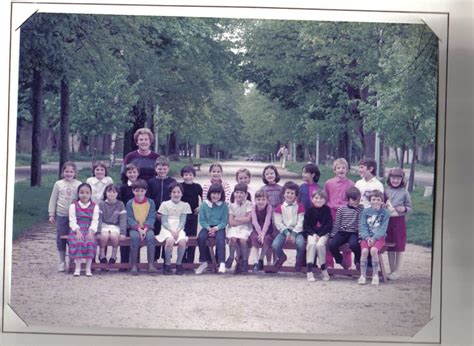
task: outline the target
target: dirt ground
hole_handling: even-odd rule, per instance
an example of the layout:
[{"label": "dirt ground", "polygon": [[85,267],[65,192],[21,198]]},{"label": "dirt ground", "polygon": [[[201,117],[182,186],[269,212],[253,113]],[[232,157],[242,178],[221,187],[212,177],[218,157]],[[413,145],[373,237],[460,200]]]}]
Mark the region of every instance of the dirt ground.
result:
[{"label": "dirt ground", "polygon": [[183,276],[148,275],[145,271],[135,278],[127,273],[114,271],[106,272],[95,271],[92,278],[56,272],[57,261],[55,247],[54,227],[44,223],[14,243],[11,291],[11,306],[28,325],[67,327],[100,327],[262,332],[403,336],[412,336],[429,320],[430,302],[430,269],[431,253],[430,249],[408,244],[402,280],[374,285],[358,286],[355,278],[336,276],[327,281],[307,282],[304,275],[291,273],[234,275],[230,274],[218,275],[210,273],[198,276],[189,271]]},{"label": "dirt ground", "polygon": [[[13,244],[12,280],[11,285],[11,307],[28,325],[66,327],[78,326],[87,327],[138,328],[184,330],[295,333],[390,336],[412,336],[429,321],[430,312],[431,264],[431,249],[408,244],[403,267],[403,277],[398,281],[391,281],[375,286],[370,285],[362,286],[356,284],[356,278],[333,276],[329,282],[308,282],[303,274],[294,273],[233,275],[229,273],[224,275],[208,274],[199,276],[187,271],[184,276],[141,273],[135,277],[121,271],[95,272],[93,277],[74,277],[70,274],[56,272],[57,258],[55,244],[55,227],[45,223],[36,226]],[[206,167],[198,176],[198,183],[207,180]],[[252,173],[261,174],[261,167],[256,163]],[[262,185],[258,176],[251,181],[258,185]],[[290,264],[294,258],[294,253],[288,251]],[[230,175],[225,177],[232,183],[235,178]],[[225,166],[224,171],[236,171]],[[299,179],[296,175],[284,178]]]}]

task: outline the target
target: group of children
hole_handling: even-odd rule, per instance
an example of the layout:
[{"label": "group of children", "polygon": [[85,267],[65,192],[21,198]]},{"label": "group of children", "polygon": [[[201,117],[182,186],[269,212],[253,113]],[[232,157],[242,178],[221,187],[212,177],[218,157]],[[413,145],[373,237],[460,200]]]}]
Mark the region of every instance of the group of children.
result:
[{"label": "group of children", "polygon": [[[96,239],[100,244],[99,262],[106,263],[106,246],[109,241],[112,245],[112,253],[108,262],[115,263],[120,235],[130,237],[130,253],[121,248],[121,262],[131,262],[131,273],[136,276],[140,241],[146,239],[148,270],[156,272],[155,262],[161,256],[156,241],[163,243],[164,275],[172,274],[171,261],[173,247],[177,244],[176,274],[183,274],[182,262],[193,263],[195,248],[186,246],[187,236],[197,236],[200,263],[194,273],[201,274],[205,272],[211,259],[206,239],[215,237],[218,272],[223,273],[230,269],[235,261],[234,273],[247,273],[251,267],[254,272],[263,271],[265,256],[268,264],[272,258],[274,267],[277,272],[287,259],[283,249],[286,243],[294,243],[296,247],[295,271],[300,271],[306,264],[308,281],[315,281],[313,270],[318,263],[323,281],[330,280],[327,268],[334,266],[333,260],[344,268],[352,266],[351,252],[341,254],[339,248],[347,242],[354,255],[354,263],[361,273],[358,283],[365,284],[369,253],[372,257],[373,272],[378,270],[378,252],[388,240],[397,244],[389,250],[390,279],[397,280],[406,241],[405,214],[412,210],[410,197],[404,186],[404,171],[395,167],[388,173],[387,190],[375,176],[376,162],[370,158],[359,161],[358,172],[362,178],[354,184],[347,176],[348,162],[341,158],[333,162],[334,177],[328,180],[323,187],[319,186],[320,171],[316,165],[309,163],[303,167],[301,186],[289,180],[281,187],[278,169],[272,165],[265,166],[262,174],[263,186],[255,192],[249,185],[251,177],[249,169],[241,169],[236,172],[236,184],[232,190],[229,182],[222,179],[222,166],[217,163],[210,165],[210,180],[201,186],[193,181],[196,174],[193,166],[186,166],[181,170],[182,184],[169,176],[169,161],[160,156],[155,163],[156,176],[147,181],[139,179],[140,171],[134,164],[127,164],[125,172],[128,180],[117,188],[108,176],[106,166],[101,162],[94,164],[92,177],[82,184],[75,179],[76,167],[72,162],[65,163],[62,170],[63,178],[55,183],[49,206],[50,222],[57,224],[57,245],[60,259],[59,270],[65,271],[65,242],[59,236],[68,233],[69,255],[76,265],[75,275],[80,275],[81,262],[86,261],[86,276],[92,276],[91,265],[96,253]],[[378,284],[378,275],[372,275],[372,284]],[[226,258],[226,242],[229,248],[229,254]]]}]

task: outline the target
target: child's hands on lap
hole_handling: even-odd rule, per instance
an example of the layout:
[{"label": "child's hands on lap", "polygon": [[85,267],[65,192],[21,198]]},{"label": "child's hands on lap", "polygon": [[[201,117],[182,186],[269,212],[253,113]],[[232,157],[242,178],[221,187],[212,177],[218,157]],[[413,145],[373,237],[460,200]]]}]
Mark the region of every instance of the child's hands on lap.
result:
[{"label": "child's hands on lap", "polygon": [[178,239],[179,231],[180,230],[174,230],[176,231],[171,231],[171,233],[175,241]]},{"label": "child's hands on lap", "polygon": [[76,238],[78,241],[82,240],[82,234],[79,228],[75,230],[76,234]]}]

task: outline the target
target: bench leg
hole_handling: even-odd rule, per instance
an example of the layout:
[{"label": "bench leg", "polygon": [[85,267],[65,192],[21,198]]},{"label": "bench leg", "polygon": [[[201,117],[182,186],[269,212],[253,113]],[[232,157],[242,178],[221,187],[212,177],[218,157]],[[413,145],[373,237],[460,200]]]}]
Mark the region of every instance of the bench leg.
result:
[{"label": "bench leg", "polygon": [[[387,281],[385,268],[383,258],[383,253],[379,253],[378,256],[379,260],[379,264],[382,275],[383,281],[385,282]],[[378,276],[378,273],[377,274]]]}]

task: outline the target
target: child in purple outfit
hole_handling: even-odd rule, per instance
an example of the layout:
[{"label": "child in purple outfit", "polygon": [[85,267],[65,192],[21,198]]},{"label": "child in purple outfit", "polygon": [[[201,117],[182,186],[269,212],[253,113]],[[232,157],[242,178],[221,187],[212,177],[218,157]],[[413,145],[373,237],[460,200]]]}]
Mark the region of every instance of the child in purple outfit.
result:
[{"label": "child in purple outfit", "polygon": [[386,241],[395,243],[394,247],[388,250],[388,255],[390,270],[391,271],[387,278],[390,280],[396,280],[400,277],[399,273],[406,244],[406,228],[405,215],[412,210],[411,198],[408,192],[405,188],[405,176],[404,171],[400,168],[392,168],[389,172],[387,180],[388,187],[385,191],[386,204],[390,213],[390,217],[387,232]]},{"label": "child in purple outfit", "polygon": [[303,183],[299,186],[298,201],[302,203],[305,209],[306,210],[312,207],[312,196],[314,192],[320,190],[321,188],[318,183],[320,176],[320,171],[316,164],[308,163],[303,167],[302,172],[302,177]]}]

